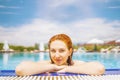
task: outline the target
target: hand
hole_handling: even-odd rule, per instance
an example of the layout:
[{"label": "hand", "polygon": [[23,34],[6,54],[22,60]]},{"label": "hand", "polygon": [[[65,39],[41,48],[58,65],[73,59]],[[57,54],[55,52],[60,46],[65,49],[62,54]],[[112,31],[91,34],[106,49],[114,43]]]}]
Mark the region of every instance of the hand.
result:
[{"label": "hand", "polygon": [[59,66],[56,65],[55,68],[56,71],[59,71],[65,69],[67,67],[65,65]]},{"label": "hand", "polygon": [[57,71],[64,69],[66,66],[62,65],[63,66],[59,66],[55,64],[53,64],[54,66],[54,70]]},{"label": "hand", "polygon": [[68,67],[66,67],[58,71],[56,72],[58,73],[65,73],[66,72],[66,68]]},{"label": "hand", "polygon": [[59,66],[55,64],[52,64],[53,68],[52,71],[49,72],[57,72],[64,69],[66,66],[65,65]]}]

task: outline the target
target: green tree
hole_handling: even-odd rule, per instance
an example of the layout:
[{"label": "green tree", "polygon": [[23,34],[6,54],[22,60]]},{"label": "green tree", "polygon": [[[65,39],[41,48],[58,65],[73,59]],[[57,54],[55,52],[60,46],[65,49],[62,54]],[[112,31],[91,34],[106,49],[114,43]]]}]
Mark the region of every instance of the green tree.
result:
[{"label": "green tree", "polygon": [[3,48],[3,43],[0,43],[0,50],[4,49]]}]

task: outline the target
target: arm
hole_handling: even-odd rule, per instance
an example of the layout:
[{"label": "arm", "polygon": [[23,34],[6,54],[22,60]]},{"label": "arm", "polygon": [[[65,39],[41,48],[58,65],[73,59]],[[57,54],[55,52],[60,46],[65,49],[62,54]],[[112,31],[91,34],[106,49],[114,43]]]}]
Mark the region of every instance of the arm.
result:
[{"label": "arm", "polygon": [[85,63],[77,65],[70,66],[66,67],[66,71],[65,69],[66,72],[77,73],[86,74],[95,75],[99,75],[104,74],[105,70],[104,66],[101,64],[97,62],[88,62],[86,63]]},{"label": "arm", "polygon": [[23,62],[16,67],[15,71],[17,75],[22,75],[20,76],[27,75],[31,75],[40,73],[49,72],[56,71],[64,68],[64,66],[59,67],[53,64],[42,62],[34,62],[30,61],[26,61],[24,62]]}]

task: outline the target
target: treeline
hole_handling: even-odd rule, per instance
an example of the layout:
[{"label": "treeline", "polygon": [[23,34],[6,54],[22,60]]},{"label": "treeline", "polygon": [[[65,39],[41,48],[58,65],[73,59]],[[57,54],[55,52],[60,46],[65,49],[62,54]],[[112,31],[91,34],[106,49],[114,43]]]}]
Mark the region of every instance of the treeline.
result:
[{"label": "treeline", "polygon": [[[10,45],[9,43],[9,48],[17,52],[30,51],[38,50],[39,49],[39,45],[37,44],[36,44],[33,46],[28,46],[16,45]],[[3,49],[4,44],[2,43],[0,43],[0,50],[4,50]],[[46,49],[46,46],[45,47]]]},{"label": "treeline", "polygon": [[[34,46],[26,46],[18,45],[14,45],[8,44],[10,49],[14,50],[15,52],[19,52],[30,51],[39,50],[39,44],[36,43]],[[4,50],[3,49],[4,44],[2,43],[0,43],[0,50]],[[48,49],[48,45],[46,43],[44,46],[45,50]],[[77,49],[79,47],[77,45],[73,45],[74,49]]]},{"label": "treeline", "polygon": [[[9,43],[9,48],[15,51],[15,52],[19,52],[30,51],[39,50],[39,44],[36,43],[34,46],[29,46],[15,45],[10,45]],[[100,51],[102,47],[103,48],[108,48],[110,46],[114,46],[112,45],[105,45],[107,44],[101,45],[89,45],[85,44],[81,45],[77,44],[74,44],[73,47],[76,51],[79,47],[83,47],[88,51]],[[1,43],[0,44],[0,51],[3,50],[3,45],[5,44]],[[48,49],[48,45],[46,43],[44,46],[45,50]]]}]

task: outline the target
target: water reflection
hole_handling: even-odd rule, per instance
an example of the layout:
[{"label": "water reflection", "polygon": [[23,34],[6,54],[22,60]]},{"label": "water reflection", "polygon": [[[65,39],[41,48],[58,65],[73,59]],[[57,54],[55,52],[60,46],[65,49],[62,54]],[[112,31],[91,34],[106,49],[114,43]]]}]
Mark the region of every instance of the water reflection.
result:
[{"label": "water reflection", "polygon": [[[6,53],[2,54],[1,52],[0,57],[0,69],[4,69],[2,70],[9,69],[15,69],[16,65],[18,65],[20,62],[28,60],[35,61],[37,61],[50,60],[49,55],[49,53],[41,52],[39,53],[15,53],[9,54],[11,53]],[[104,64],[106,68],[112,69],[116,68],[120,68],[120,54],[116,54],[110,53],[112,54],[108,53],[110,54],[102,53],[86,53],[82,54],[78,53],[74,53],[72,59],[73,57],[73,60],[88,61],[98,61]]]},{"label": "water reflection", "polygon": [[39,55],[39,60],[42,61],[40,60],[45,60],[44,57],[45,52],[44,54],[44,52],[40,52]]},{"label": "water reflection", "polygon": [[9,55],[8,53],[4,53],[3,56],[3,64],[5,67],[8,63],[8,59]]}]

